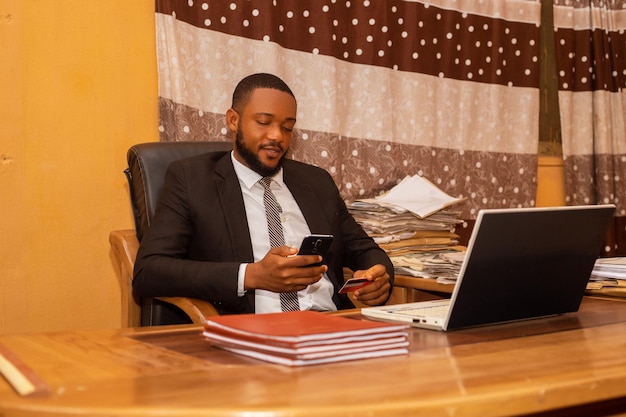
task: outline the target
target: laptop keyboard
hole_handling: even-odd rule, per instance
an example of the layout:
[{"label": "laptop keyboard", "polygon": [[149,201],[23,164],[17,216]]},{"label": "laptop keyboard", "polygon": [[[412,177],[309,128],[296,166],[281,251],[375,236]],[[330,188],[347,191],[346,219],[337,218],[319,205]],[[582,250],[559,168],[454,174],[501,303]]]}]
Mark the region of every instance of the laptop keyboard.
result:
[{"label": "laptop keyboard", "polygon": [[400,314],[405,315],[412,317],[424,317],[445,318],[449,309],[450,305],[443,305],[441,306],[436,306],[416,308],[399,309],[395,311],[396,314]]}]

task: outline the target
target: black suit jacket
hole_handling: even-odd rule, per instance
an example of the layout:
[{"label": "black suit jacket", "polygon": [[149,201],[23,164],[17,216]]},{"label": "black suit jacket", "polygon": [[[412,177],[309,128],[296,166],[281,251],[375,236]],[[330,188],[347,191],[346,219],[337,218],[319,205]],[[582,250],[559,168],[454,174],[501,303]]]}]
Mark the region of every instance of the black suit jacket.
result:
[{"label": "black suit jacket", "polygon": [[[231,160],[230,153],[214,152],[174,162],[168,169],[155,214],[147,233],[141,242],[135,265],[133,287],[138,297],[179,296],[199,298],[211,302],[221,314],[254,312],[254,291],[248,291],[244,297],[237,297],[237,277],[240,264],[253,262],[253,253],[249,230],[249,226],[258,227],[262,225],[248,225],[240,185]],[[332,234],[335,238],[326,259],[329,269],[327,273],[335,288],[334,302],[339,309],[354,307],[348,298],[337,293],[343,282],[343,266],[353,270],[364,269],[376,264],[384,264],[393,280],[393,266],[386,255],[355,221],[348,211],[331,176],[321,168],[291,160],[284,160],[284,180],[299,206],[312,233]]]}]

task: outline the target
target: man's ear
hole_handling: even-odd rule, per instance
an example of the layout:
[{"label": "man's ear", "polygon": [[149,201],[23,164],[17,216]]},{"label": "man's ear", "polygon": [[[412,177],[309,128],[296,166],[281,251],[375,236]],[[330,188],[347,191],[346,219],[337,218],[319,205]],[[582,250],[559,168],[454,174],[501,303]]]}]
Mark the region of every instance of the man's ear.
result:
[{"label": "man's ear", "polygon": [[234,109],[230,108],[229,108],[226,113],[225,118],[226,123],[229,129],[232,133],[236,133],[237,131],[238,126],[239,122],[239,115]]}]

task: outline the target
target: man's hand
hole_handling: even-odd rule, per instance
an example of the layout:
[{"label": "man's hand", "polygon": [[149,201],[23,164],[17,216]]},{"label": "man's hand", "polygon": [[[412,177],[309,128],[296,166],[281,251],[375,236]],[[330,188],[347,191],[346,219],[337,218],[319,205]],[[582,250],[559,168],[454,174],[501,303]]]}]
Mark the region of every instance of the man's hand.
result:
[{"label": "man's hand", "polygon": [[314,266],[307,266],[314,263],[321,262],[322,257],[318,255],[308,255],[294,256],[297,252],[297,248],[293,248],[286,246],[270,249],[263,259],[258,262],[252,263],[247,266],[244,282],[244,289],[261,289],[279,293],[284,292],[296,292],[304,289],[308,286],[315,283],[321,279],[328,268],[326,265]]},{"label": "man's hand", "polygon": [[383,264],[377,264],[366,270],[362,270],[356,271],[352,276],[356,278],[366,278],[373,283],[360,288],[353,293],[355,299],[360,302],[367,305],[374,306],[383,304],[388,298],[391,286],[390,282],[390,276]]}]

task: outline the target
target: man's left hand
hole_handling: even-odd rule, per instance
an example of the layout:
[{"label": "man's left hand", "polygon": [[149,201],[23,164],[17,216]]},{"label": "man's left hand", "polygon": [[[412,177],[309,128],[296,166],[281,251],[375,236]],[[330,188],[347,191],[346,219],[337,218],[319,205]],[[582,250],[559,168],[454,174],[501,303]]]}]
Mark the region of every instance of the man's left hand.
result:
[{"label": "man's left hand", "polygon": [[367,305],[374,306],[383,304],[388,299],[391,286],[390,281],[390,276],[387,272],[385,266],[381,264],[377,264],[366,270],[359,270],[354,273],[354,278],[365,278],[372,282],[371,283],[357,290],[353,293],[355,299],[360,302]]}]

